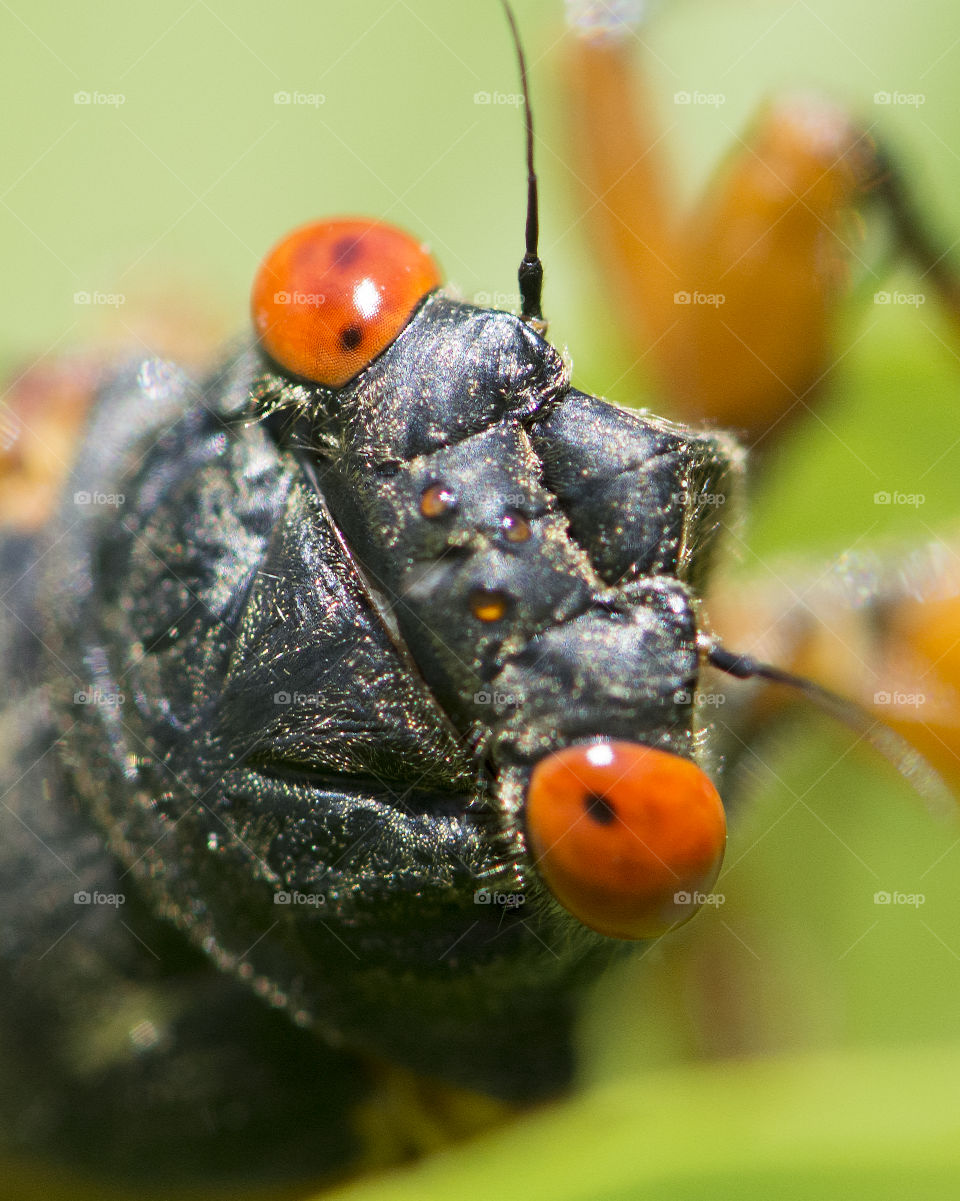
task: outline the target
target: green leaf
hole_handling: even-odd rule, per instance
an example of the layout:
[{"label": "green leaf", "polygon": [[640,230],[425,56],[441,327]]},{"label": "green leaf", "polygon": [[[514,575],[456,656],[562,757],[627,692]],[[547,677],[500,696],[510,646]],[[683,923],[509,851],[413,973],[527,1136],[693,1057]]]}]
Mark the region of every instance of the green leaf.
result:
[{"label": "green leaf", "polygon": [[954,1197],[960,1177],[960,1110],[957,1083],[960,1073],[959,1044],[686,1067],[600,1086],[567,1103],[517,1122],[514,1126],[411,1168],[325,1195],[325,1201],[421,1201],[507,1197],[525,1201],[690,1201],[843,1199],[847,1201],[916,1201]]}]

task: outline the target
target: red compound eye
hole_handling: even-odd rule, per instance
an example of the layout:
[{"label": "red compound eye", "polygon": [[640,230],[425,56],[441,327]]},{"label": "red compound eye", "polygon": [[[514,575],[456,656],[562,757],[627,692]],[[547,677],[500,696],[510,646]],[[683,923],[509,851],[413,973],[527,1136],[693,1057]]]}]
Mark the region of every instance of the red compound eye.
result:
[{"label": "red compound eye", "polygon": [[390,345],[406,324],[419,301],[441,283],[438,267],[422,245],[394,226],[368,220],[340,219],[306,225],[292,232],[269,252],[259,269],[252,292],[252,313],[255,330],[265,350],[283,368],[306,379],[335,388],[347,382]]},{"label": "red compound eye", "polygon": [[693,917],[720,871],[726,836],[725,814],[716,788],[699,768],[680,756],[628,742],[616,741],[569,747],[547,756],[533,768],[525,809],[527,836],[536,867],[557,900],[584,924],[606,936],[624,939],[653,938]]}]

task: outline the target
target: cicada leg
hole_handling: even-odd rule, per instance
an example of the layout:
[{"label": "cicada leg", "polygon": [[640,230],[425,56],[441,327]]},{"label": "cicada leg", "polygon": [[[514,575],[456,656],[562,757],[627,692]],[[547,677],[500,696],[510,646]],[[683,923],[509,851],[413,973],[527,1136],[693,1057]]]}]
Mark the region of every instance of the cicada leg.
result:
[{"label": "cicada leg", "polygon": [[590,226],[604,279],[608,281],[614,308],[623,313],[626,332],[644,353],[651,346],[652,355],[679,317],[673,298],[685,275],[679,229],[672,207],[675,189],[669,177],[670,165],[661,130],[651,116],[652,106],[645,96],[638,101],[637,90],[642,84],[627,48],[621,42],[577,40],[571,44],[566,79],[574,170],[592,192],[584,198],[585,218]]},{"label": "cicada leg", "polygon": [[932,287],[954,327],[960,331],[960,279],[939,239],[932,233],[889,153],[837,105],[809,95],[785,98],[765,106],[730,151],[697,201],[685,211],[670,165],[665,132],[645,84],[643,59],[628,28],[611,18],[584,27],[570,42],[566,72],[574,169],[593,194],[587,206],[597,257],[628,342],[652,369],[655,384],[674,415],[693,421],[705,420],[747,432],[749,440],[767,442],[814,403],[837,355],[834,336],[839,306],[850,291],[850,278],[862,263],[863,217],[880,208],[887,221],[893,254],[909,258]]},{"label": "cicada leg", "polygon": [[357,1176],[395,1166],[409,1160],[436,1153],[458,1142],[502,1125],[516,1115],[517,1107],[480,1094],[419,1076],[395,1064],[370,1058],[367,1065],[374,1085],[367,1098],[356,1107],[350,1121],[364,1149],[356,1170]]},{"label": "cicada leg", "polygon": [[664,135],[645,99],[639,112],[636,93],[643,65],[626,39],[607,32],[604,37],[582,36],[572,42],[568,67],[576,171],[599,196],[591,215],[596,247],[629,343],[652,362],[655,382],[674,414],[688,420],[709,420],[748,431],[755,438],[778,426],[789,413],[803,411],[827,372],[833,351],[831,335],[837,306],[844,294],[859,235],[852,209],[876,171],[869,139],[836,107],[809,97],[790,99],[767,107],[739,142],[692,210],[684,213],[665,158]]},{"label": "cicada leg", "polygon": [[[783,565],[772,584],[753,586],[741,576],[723,579],[710,601],[711,619],[724,641],[762,659],[772,661],[851,698],[915,747],[953,789],[960,786],[960,563],[955,538],[933,541],[921,548],[902,546],[883,553],[845,557],[828,573],[809,564]],[[768,726],[776,711],[796,699],[783,689],[763,688],[750,703],[746,726]]]},{"label": "cicada leg", "polygon": [[51,515],[62,484],[66,478],[83,423],[95,393],[98,372],[92,360],[77,355],[29,367],[7,387],[0,403],[0,525],[25,533],[38,529]]},{"label": "cicada leg", "polygon": [[52,515],[72,465],[85,423],[99,388],[110,380],[121,362],[154,357],[166,358],[199,371],[210,369],[211,348],[223,342],[227,332],[213,305],[183,300],[197,292],[196,281],[184,280],[182,288],[153,288],[124,320],[114,319],[81,349],[41,358],[26,367],[5,373],[0,394],[0,527],[28,534],[39,530]]}]

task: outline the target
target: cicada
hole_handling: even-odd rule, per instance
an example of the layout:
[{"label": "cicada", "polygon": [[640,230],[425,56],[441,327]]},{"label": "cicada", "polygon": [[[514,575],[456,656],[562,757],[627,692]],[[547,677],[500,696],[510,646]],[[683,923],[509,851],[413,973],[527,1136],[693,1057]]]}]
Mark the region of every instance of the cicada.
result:
[{"label": "cicada", "polygon": [[427,1080],[421,1100],[465,1127],[566,1090],[574,1069],[573,1030],[584,990],[633,944],[671,934],[711,898],[727,839],[717,732],[703,712],[704,670],[792,684],[870,730],[869,718],[820,688],[723,645],[703,602],[745,457],[735,437],[615,405],[572,385],[568,361],[548,339],[541,311],[532,117],[525,106],[530,192],[519,316],[448,294],[435,258],[417,237],[377,219],[337,218],[303,224],[265,255],[252,289],[252,331],[201,379],[170,362],[147,357],[88,386],[62,384],[65,410],[85,410],[61,498],[50,519],[6,540],[2,552],[15,603],[4,612],[2,642],[18,688],[3,720],[5,786],[0,891],[11,914],[3,942],[3,1113],[10,1144],[109,1172],[184,1181],[335,1175],[365,1162],[404,1157],[416,1140],[383,1132],[383,1081]]}]

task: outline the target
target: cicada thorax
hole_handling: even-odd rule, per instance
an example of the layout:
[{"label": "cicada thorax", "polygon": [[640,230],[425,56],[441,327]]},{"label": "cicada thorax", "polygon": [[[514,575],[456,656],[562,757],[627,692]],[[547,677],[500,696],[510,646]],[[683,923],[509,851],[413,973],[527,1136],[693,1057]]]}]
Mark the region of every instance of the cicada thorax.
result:
[{"label": "cicada thorax", "polygon": [[[350,387],[300,416],[294,435],[298,445],[318,450],[313,460],[318,485],[359,561],[385,599],[428,684],[461,729],[492,722],[491,695],[513,690],[512,708],[523,708],[525,737],[515,736],[514,751],[534,755],[549,748],[547,740],[596,735],[627,736],[667,715],[663,739],[673,734],[679,747],[689,735],[686,709],[672,699],[696,675],[691,600],[675,576],[673,622],[652,601],[665,593],[678,538],[663,529],[655,547],[621,547],[625,575],[638,549],[659,561],[661,579],[645,604],[602,580],[586,547],[571,537],[569,524],[540,453],[558,402],[574,404],[558,354],[512,315],[476,309],[435,294],[426,300],[400,339]],[[635,650],[654,637],[656,625],[677,656],[672,672],[647,684]],[[607,631],[592,660],[579,653],[578,634],[588,629]],[[523,671],[521,657],[536,637],[538,669]],[[625,659],[621,691],[612,690],[615,663]],[[560,640],[566,640],[566,673],[562,674]]]}]

